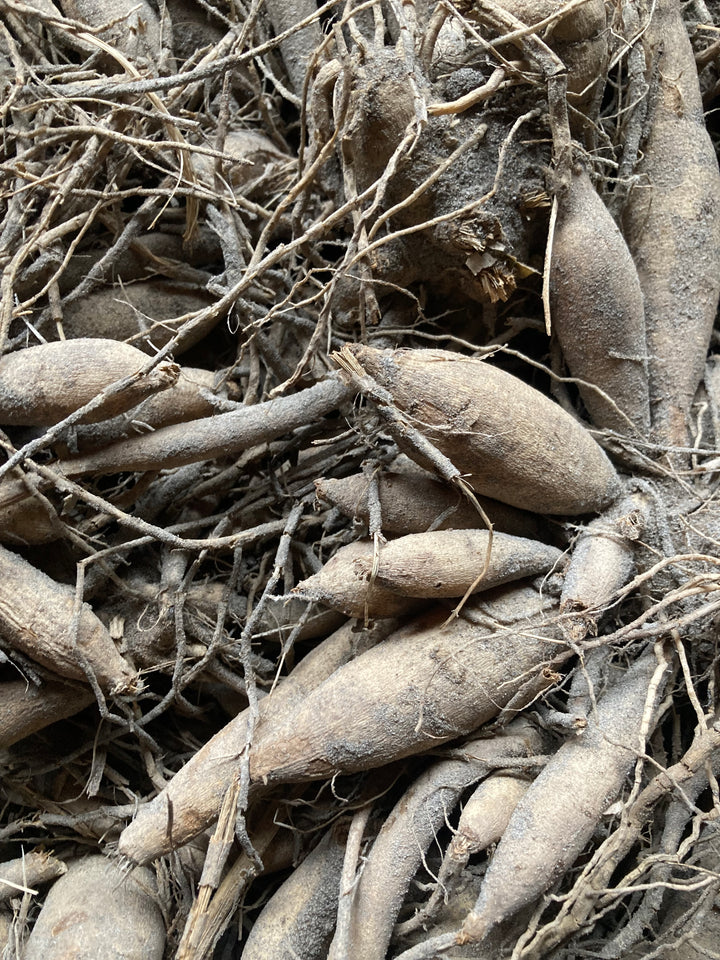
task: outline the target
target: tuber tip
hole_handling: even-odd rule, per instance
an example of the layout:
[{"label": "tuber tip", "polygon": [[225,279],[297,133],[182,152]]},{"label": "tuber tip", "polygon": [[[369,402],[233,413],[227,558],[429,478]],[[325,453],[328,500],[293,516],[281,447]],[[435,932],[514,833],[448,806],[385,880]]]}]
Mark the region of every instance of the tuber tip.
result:
[{"label": "tuber tip", "polygon": [[457,937],[457,944],[462,945],[481,942],[488,934],[492,925],[480,915],[472,911],[467,916]]}]

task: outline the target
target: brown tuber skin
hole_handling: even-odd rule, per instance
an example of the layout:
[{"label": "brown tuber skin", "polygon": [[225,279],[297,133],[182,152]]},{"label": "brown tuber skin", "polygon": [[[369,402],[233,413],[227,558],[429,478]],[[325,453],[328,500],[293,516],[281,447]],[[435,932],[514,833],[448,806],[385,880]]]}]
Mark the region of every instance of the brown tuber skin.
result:
[{"label": "brown tuber skin", "polygon": [[[557,213],[550,263],[550,299],[552,328],[558,339],[571,375],[592,386],[579,385],[580,394],[595,426],[646,439],[650,426],[650,419],[643,296],[635,267],[626,244],[610,213],[596,192],[587,173],[579,164],[560,174],[556,185]],[[616,406],[591,387],[599,387]]]},{"label": "brown tuber skin", "polygon": [[12,914],[4,909],[0,909],[0,955],[4,954],[5,949],[10,943],[13,927],[13,919]]},{"label": "brown tuber skin", "polygon": [[256,781],[274,783],[323,778],[378,767],[469,733],[496,716],[512,701],[519,708],[554,681],[550,666],[565,649],[557,643],[552,611],[545,615],[537,592],[526,586],[511,586],[469,600],[458,618],[447,623],[446,610],[434,610],[406,625],[382,643],[336,671],[328,680],[312,692],[284,723],[259,725],[250,755],[251,778]]},{"label": "brown tuber skin", "polygon": [[[71,302],[64,309],[63,327],[68,337],[100,337],[118,340],[133,339],[137,347],[151,354],[168,343],[176,335],[181,324],[180,318],[189,313],[206,308],[212,304],[212,299],[206,291],[187,289],[180,285],[153,279],[120,286],[104,287],[94,290],[87,295]],[[222,317],[211,314],[205,323],[195,327],[175,343],[174,352],[176,356],[202,340]]]},{"label": "brown tuber skin", "polygon": [[162,28],[157,13],[151,3],[146,0],[113,0],[112,6],[104,0],[60,0],[60,4],[66,16],[86,24],[91,28],[100,28],[113,20],[113,25],[106,30],[97,31],[101,39],[107,43],[114,46],[127,57],[142,64],[155,65],[160,58],[162,45]]},{"label": "brown tuber skin", "polygon": [[506,773],[499,773],[487,778],[478,786],[466,804],[461,815],[456,834],[451,842],[448,852],[449,857],[466,863],[470,855],[478,853],[499,842],[519,801],[526,793],[531,781],[526,778]]},{"label": "brown tuber skin", "polygon": [[65,874],[67,870],[65,863],[46,851],[40,850],[26,852],[22,857],[0,864],[0,904],[22,894],[18,887],[31,889],[35,887],[49,882]]},{"label": "brown tuber skin", "polygon": [[50,670],[69,679],[88,682],[88,675],[82,664],[91,672],[102,690],[112,695],[137,690],[139,678],[118,652],[108,631],[86,603],[81,605],[76,639],[73,634],[73,615],[75,607],[75,592],[71,587],[58,583],[9,550],[0,546],[0,635],[11,645]]},{"label": "brown tuber skin", "polygon": [[338,549],[318,573],[298,584],[293,591],[295,595],[304,599],[321,603],[341,612],[347,616],[360,619],[378,619],[394,617],[417,610],[419,604],[406,596],[401,596],[371,578],[374,550],[374,541],[356,541]]},{"label": "brown tuber skin", "polygon": [[70,864],[66,874],[52,886],[26,945],[24,960],[155,960],[162,960],[166,941],[165,924],[158,904],[154,875],[143,867],[126,874],[117,864],[101,856],[93,856]]},{"label": "brown tuber skin", "polygon": [[637,493],[621,499],[600,517],[595,519],[582,530],[575,545],[565,576],[561,597],[561,612],[574,614],[567,629],[575,642],[581,640],[589,633],[597,635],[597,623],[614,594],[629,582],[635,571],[634,545],[637,539],[643,535],[648,511],[647,498]]},{"label": "brown tuber skin", "polygon": [[519,801],[526,793],[531,781],[526,777],[502,771],[486,777],[475,789],[464,805],[453,837],[446,850],[437,877],[437,884],[431,897],[418,913],[396,929],[396,933],[405,934],[422,926],[426,928],[445,902],[455,895],[471,855],[482,852],[500,840]]},{"label": "brown tuber skin", "polygon": [[[418,470],[413,473],[384,472],[378,478],[378,486],[383,532],[393,534],[423,533],[429,530],[482,528],[484,524],[482,517],[474,507],[457,492],[452,490],[426,472]],[[368,479],[363,473],[339,479],[323,478],[315,481],[317,498],[335,505],[345,516],[368,522]],[[536,517],[485,497],[479,497],[480,504],[496,530],[517,536],[538,538],[539,524]]]},{"label": "brown tuber skin", "polygon": [[602,814],[617,797],[640,748],[639,736],[649,687],[658,664],[651,650],[646,653],[618,679],[599,702],[596,716],[590,713],[585,731],[566,742],[543,769],[520,801],[489,865],[477,903],[463,925],[460,942],[481,941],[492,928],[538,898],[571,867],[591,836]]},{"label": "brown tuber skin", "polygon": [[5,477],[0,482],[0,541],[15,544],[38,544],[53,541],[59,537],[62,527],[54,510],[48,503],[39,502],[31,493],[26,483],[18,477]]},{"label": "brown tuber skin", "polygon": [[[118,381],[138,374],[148,363],[147,356],[131,346],[111,340],[93,339],[78,339],[41,344],[8,354],[0,359],[0,425],[53,425],[89,402],[105,388]],[[172,386],[178,378],[179,369],[175,364],[163,362],[146,375],[137,379],[86,416],[82,422],[96,422],[121,413],[135,406],[149,395]]]},{"label": "brown tuber skin", "polygon": [[720,174],[715,150],[705,125],[694,55],[677,0],[659,0],[643,36],[648,66],[647,81],[656,92],[650,102],[647,132],[622,218],[623,230],[636,265],[645,300],[652,423],[656,443],[685,446],[689,441],[686,419],[702,375],[720,292]]},{"label": "brown tuber skin", "polygon": [[0,748],[6,748],[45,727],[60,720],[76,714],[96,700],[90,688],[56,682],[47,682],[37,687],[22,679],[0,683]]},{"label": "brown tuber skin", "polygon": [[[181,367],[177,381],[174,385],[144,400],[137,406],[103,423],[79,427],[76,432],[78,449],[82,452],[104,446],[127,437],[149,432],[165,426],[211,416],[216,411],[212,402],[203,395],[206,391],[211,394],[216,393],[215,386],[217,375],[209,370]],[[227,389],[217,390],[217,395],[222,398],[227,396]]]},{"label": "brown tuber skin", "polygon": [[[608,458],[586,430],[559,406],[521,380],[481,360],[439,350],[378,350],[358,344],[345,348],[371,377],[391,394],[396,407],[460,470],[477,493],[538,513],[575,515],[599,511],[613,501],[619,493],[619,480]],[[395,436],[400,447],[408,449],[401,436]]]},{"label": "brown tuber skin", "polygon": [[297,393],[213,416],[163,427],[151,433],[119,441],[106,448],[62,461],[60,465],[67,476],[75,476],[89,473],[104,474],[130,470],[157,470],[229,455],[277,438],[297,428],[313,422],[336,408],[347,396],[348,390],[335,379],[327,379]]},{"label": "brown tuber skin", "polygon": [[326,960],[336,919],[346,839],[341,825],[327,831],[322,839],[271,897],[255,922],[242,952],[242,960],[295,960],[300,957],[304,960]]},{"label": "brown tuber skin", "polygon": [[[308,66],[314,52],[322,42],[322,31],[318,19],[303,29],[295,29],[280,45],[281,56],[295,92],[301,95]],[[266,7],[276,35],[280,34],[293,27],[301,20],[317,12],[317,7],[314,0],[294,0],[290,3],[279,0],[266,0]]]},{"label": "brown tuber skin", "polygon": [[411,784],[388,817],[364,860],[362,871],[353,890],[345,894],[353,899],[350,917],[348,941],[344,948],[330,951],[328,960],[337,960],[341,957],[351,957],[355,960],[382,960],[386,957],[396,919],[414,875],[422,864],[426,852],[456,805],[463,790],[485,773],[482,763],[453,759],[434,763]]},{"label": "brown tuber skin", "polygon": [[[479,736],[454,751],[451,758],[434,763],[409,787],[388,817],[365,859],[357,884],[351,893],[353,904],[350,916],[350,940],[345,953],[355,960],[384,960],[399,911],[411,882],[422,862],[428,849],[448,820],[464,789],[485,776],[484,784],[498,777],[487,776],[491,769],[512,757],[526,757],[540,742],[540,737],[523,721],[515,721],[493,736]],[[335,960],[332,951],[328,960]]]},{"label": "brown tuber skin", "polygon": [[[472,588],[475,593],[513,581],[546,573],[561,559],[561,551],[536,541],[499,533],[493,535],[489,562],[482,579],[478,579],[485,566],[490,538],[488,530],[447,530],[401,537],[381,547],[374,584],[405,597],[428,598],[459,598]],[[369,577],[371,572],[372,558],[357,559],[355,566]]]},{"label": "brown tuber skin", "polygon": [[[151,801],[140,808],[136,817],[121,834],[118,847],[120,853],[135,863],[146,863],[186,843],[217,819],[222,801],[236,774],[247,742],[249,715],[247,709],[221,729],[173,778],[163,791]],[[261,722],[273,729],[283,724],[285,718],[319,685],[335,670],[362,650],[384,637],[392,626],[379,626],[369,630],[357,630],[353,624],[346,624],[312,650],[260,705]]]}]

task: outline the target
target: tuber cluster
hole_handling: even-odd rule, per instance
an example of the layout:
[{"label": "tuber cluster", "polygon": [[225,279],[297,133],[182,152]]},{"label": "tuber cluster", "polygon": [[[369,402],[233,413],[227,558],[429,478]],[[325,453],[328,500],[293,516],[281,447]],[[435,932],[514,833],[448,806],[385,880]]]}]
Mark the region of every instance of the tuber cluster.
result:
[{"label": "tuber cluster", "polygon": [[720,385],[718,381],[720,18],[719,0],[461,0],[454,4],[429,0],[235,0],[0,0],[0,950],[3,960],[410,960],[445,958],[692,960],[717,953],[720,684],[717,628],[720,605]]}]

